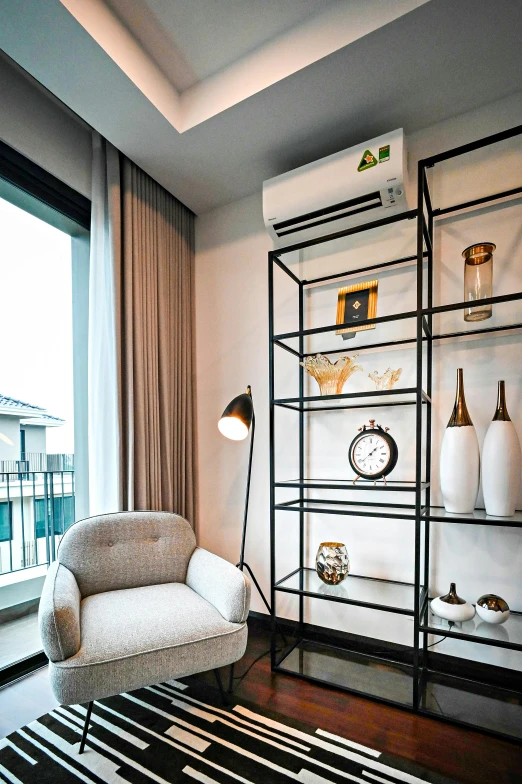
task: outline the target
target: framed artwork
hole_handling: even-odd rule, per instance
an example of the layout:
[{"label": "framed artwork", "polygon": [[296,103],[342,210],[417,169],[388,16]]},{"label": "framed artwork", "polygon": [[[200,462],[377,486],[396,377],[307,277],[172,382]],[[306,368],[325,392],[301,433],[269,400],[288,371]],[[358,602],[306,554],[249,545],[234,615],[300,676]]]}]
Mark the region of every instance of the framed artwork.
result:
[{"label": "framed artwork", "polygon": [[356,332],[375,328],[376,324],[358,326],[358,322],[377,317],[378,280],[371,280],[338,289],[338,297],[336,323],[345,327],[336,331],[336,335],[342,335],[344,339],[355,337]]}]

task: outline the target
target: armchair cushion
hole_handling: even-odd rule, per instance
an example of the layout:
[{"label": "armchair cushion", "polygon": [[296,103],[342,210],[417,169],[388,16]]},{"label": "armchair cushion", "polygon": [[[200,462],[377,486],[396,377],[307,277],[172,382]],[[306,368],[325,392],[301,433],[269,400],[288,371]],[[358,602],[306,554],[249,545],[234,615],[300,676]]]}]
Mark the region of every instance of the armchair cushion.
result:
[{"label": "armchair cushion", "polygon": [[46,654],[52,662],[61,661],[75,655],[80,648],[80,604],[81,598],[78,586],[75,578],[71,571],[58,562],[54,562],[49,568],[39,604],[39,624],[43,647]]},{"label": "armchair cushion", "polygon": [[186,584],[219,611],[223,618],[232,623],[243,623],[247,620],[250,603],[250,584],[243,572],[229,562],[203,549],[198,547],[193,553],[188,566]]},{"label": "armchair cushion", "polygon": [[59,546],[58,560],[74,574],[83,599],[91,595],[109,591],[173,582],[185,582],[188,562],[196,546],[195,534],[189,523],[179,515],[163,512],[140,511],[114,513],[92,517],[73,524],[66,532]]},{"label": "armchair cushion", "polygon": [[91,596],[81,602],[81,646],[77,653],[65,661],[56,662],[49,667],[54,694],[62,704],[74,704],[117,694],[151,684],[204,671],[226,665],[241,658],[246,647],[247,633],[246,624],[230,623],[209,603],[186,585],[180,582],[107,592]]}]

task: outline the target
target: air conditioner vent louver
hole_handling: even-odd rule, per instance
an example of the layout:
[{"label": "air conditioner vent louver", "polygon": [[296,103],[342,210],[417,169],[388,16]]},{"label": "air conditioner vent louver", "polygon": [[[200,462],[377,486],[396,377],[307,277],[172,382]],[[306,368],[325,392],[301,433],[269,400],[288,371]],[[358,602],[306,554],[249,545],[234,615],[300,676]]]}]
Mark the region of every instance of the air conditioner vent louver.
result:
[{"label": "air conditioner vent louver", "polygon": [[287,245],[337,232],[355,225],[407,210],[408,206],[406,198],[407,177],[404,132],[400,129],[263,182],[263,209],[265,224],[270,234],[278,245]]},{"label": "air conditioner vent louver", "polygon": [[309,213],[277,224],[273,224],[273,227],[279,237],[294,233],[305,228],[308,229],[328,223],[369,210],[382,207],[382,200],[379,192],[377,192],[345,201],[339,204]]}]

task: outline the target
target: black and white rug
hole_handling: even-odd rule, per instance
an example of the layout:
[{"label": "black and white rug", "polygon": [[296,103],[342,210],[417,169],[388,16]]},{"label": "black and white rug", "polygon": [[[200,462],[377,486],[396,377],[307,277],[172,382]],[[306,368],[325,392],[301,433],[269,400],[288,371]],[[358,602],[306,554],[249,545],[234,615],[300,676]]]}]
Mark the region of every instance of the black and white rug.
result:
[{"label": "black and white rug", "polygon": [[451,784],[450,780],[412,764],[320,729],[314,728],[233,698],[228,709],[221,707],[218,692],[192,678],[187,684],[175,681],[95,702],[87,745],[83,755],[78,754],[85,713],[84,706],[60,707],[0,741],[0,781],[12,784],[123,784],[194,784],[198,782],[205,784],[286,784],[291,781],[307,784],[337,784],[348,782],[363,784]]}]

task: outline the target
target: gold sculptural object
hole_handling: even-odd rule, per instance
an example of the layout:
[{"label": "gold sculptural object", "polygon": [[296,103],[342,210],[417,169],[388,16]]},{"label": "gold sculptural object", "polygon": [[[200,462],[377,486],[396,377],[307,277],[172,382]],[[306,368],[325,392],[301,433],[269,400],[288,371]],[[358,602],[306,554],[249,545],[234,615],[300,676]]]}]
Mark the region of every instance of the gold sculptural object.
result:
[{"label": "gold sculptural object", "polygon": [[316,557],[316,571],[320,579],[327,585],[334,586],[340,584],[348,574],[350,570],[350,565],[348,553],[345,544],[337,542],[324,542],[319,545]]},{"label": "gold sculptural object", "polygon": [[305,361],[300,363],[309,374],[316,379],[319,385],[321,395],[330,395],[341,394],[345,383],[352,374],[357,371],[362,371],[362,367],[355,364],[354,360],[357,358],[358,354],[353,355],[353,357],[345,356],[333,363],[325,356],[321,354],[305,358]]},{"label": "gold sculptural object", "polygon": [[395,370],[388,368],[382,376],[377,376],[377,371],[368,374],[368,377],[374,381],[377,390],[390,390],[399,379],[402,372],[402,368]]}]

